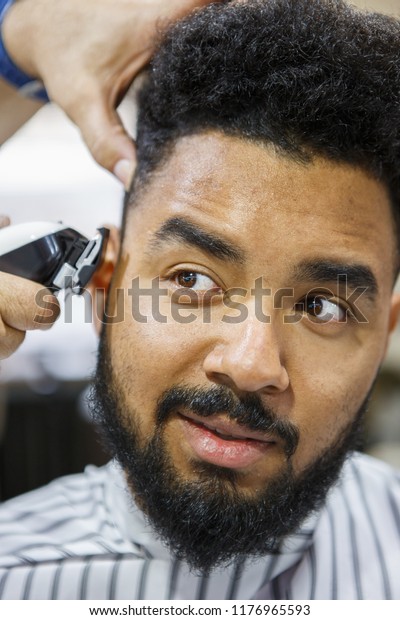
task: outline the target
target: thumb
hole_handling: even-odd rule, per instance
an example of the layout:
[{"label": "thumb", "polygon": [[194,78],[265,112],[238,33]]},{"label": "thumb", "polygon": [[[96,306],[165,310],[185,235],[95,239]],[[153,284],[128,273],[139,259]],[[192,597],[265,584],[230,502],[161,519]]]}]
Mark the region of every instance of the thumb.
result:
[{"label": "thumb", "polygon": [[117,112],[111,108],[100,98],[88,100],[81,99],[76,109],[68,110],[71,120],[79,127],[82,137],[94,158],[100,165],[114,174],[124,185],[128,190],[136,164],[136,150],[133,140],[127,133],[124,128]]}]

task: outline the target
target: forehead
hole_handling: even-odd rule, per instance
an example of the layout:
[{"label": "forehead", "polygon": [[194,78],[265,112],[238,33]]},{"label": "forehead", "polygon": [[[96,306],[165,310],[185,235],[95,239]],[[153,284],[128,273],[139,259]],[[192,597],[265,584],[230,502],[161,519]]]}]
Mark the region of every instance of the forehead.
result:
[{"label": "forehead", "polygon": [[378,279],[393,278],[396,249],[395,233],[389,198],[385,187],[362,170],[348,165],[317,158],[312,163],[302,164],[276,153],[275,149],[215,132],[179,138],[166,163],[155,173],[128,216],[127,235],[131,227],[137,236],[148,235],[170,217],[183,216],[221,235],[237,245],[265,267],[273,265],[274,270],[284,268],[285,264],[322,254],[334,259],[367,260]]}]

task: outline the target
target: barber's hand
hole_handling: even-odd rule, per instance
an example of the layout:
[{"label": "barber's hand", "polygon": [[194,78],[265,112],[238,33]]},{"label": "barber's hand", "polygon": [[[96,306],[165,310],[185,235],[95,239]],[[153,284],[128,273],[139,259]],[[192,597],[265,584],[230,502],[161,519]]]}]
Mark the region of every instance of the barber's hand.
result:
[{"label": "barber's hand", "polygon": [[[57,299],[41,285],[0,271],[0,360],[8,357],[22,344],[27,330],[42,329],[48,329],[59,316],[59,305]],[[8,219],[0,216],[0,227],[9,224]]]},{"label": "barber's hand", "polygon": [[3,25],[3,38],[10,56],[25,72],[43,81],[50,98],[62,107],[73,122],[77,124],[87,145],[97,162],[115,174],[126,186],[133,172],[135,160],[135,149],[131,138],[126,134],[115,109],[136,75],[148,62],[152,54],[157,31],[164,24],[184,16],[196,7],[209,4],[209,0],[20,0],[9,9]]}]

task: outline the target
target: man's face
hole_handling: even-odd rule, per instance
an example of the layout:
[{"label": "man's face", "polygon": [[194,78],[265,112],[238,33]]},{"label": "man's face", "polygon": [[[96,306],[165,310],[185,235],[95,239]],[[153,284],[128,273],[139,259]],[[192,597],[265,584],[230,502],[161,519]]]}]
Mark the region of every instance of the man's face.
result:
[{"label": "man's face", "polygon": [[[157,172],[128,216],[121,257],[110,295],[109,314],[124,305],[124,319],[106,327],[102,344],[108,346],[110,381],[118,401],[119,423],[136,437],[138,447],[144,451],[156,436],[175,478],[195,488],[207,479],[220,480],[213,493],[226,486],[238,501],[253,501],[287,473],[295,480],[341,439],[364,404],[383,358],[394,313],[391,303],[395,256],[395,239],[389,201],[384,188],[361,170],[317,158],[312,164],[299,164],[267,148],[214,132],[180,139],[164,166]],[[155,293],[157,281],[165,293]],[[124,291],[117,304],[117,289]],[[185,311],[176,304],[186,302]],[[140,284],[131,287],[137,276]],[[269,421],[264,425],[263,410]]]}]

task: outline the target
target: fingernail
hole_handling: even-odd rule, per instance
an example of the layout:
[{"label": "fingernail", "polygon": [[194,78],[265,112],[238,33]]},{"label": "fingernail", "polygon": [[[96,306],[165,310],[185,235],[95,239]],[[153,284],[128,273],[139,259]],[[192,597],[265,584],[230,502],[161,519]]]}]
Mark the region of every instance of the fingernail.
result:
[{"label": "fingernail", "polygon": [[135,165],[133,161],[125,159],[121,159],[123,160],[118,161],[115,166],[113,170],[114,175],[122,182],[126,190],[128,191],[133,177],[134,169]]}]

